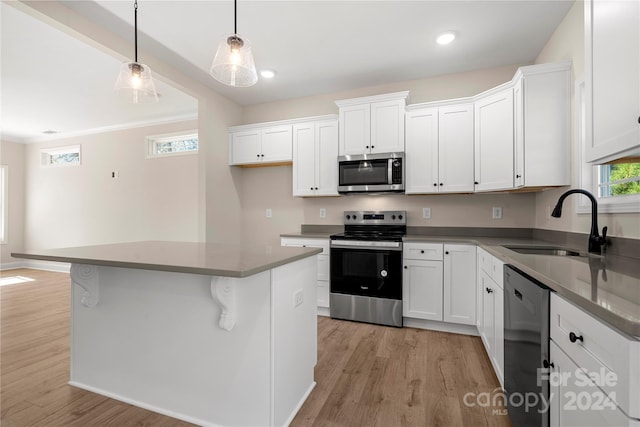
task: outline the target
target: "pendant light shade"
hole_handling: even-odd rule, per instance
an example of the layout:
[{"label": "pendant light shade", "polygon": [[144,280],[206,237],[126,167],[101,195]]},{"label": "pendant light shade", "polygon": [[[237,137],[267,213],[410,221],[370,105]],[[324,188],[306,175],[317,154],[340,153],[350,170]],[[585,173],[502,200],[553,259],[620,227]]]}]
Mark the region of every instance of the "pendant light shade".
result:
[{"label": "pendant light shade", "polygon": [[217,51],[210,70],[210,74],[218,81],[229,86],[240,87],[246,87],[254,85],[257,81],[257,74],[249,41],[240,37],[237,33],[237,1],[234,0],[234,33],[219,43]]},{"label": "pendant light shade", "polygon": [[131,103],[151,103],[158,102],[158,97],[152,77],[150,67],[144,64],[138,62],[137,47],[137,12],[138,6],[136,0],[134,4],[135,51],[135,60],[130,62],[124,62],[121,66],[119,75],[114,86],[114,91],[117,91],[118,96]]}]

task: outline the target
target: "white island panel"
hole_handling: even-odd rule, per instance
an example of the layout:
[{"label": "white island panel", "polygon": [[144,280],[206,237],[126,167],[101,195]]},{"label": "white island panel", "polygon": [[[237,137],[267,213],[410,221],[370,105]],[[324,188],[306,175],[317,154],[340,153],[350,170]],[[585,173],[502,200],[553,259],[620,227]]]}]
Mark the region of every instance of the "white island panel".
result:
[{"label": "white island panel", "polygon": [[[244,278],[224,278],[235,281],[236,323],[230,331],[220,328],[221,309],[211,295],[211,276],[113,267],[95,267],[98,295],[96,306],[87,303],[85,288],[75,283],[72,290],[71,384],[168,415],[202,425],[245,426],[286,425],[293,417],[315,384],[313,378],[316,350],[315,286],[316,264],[315,255]],[[295,296],[300,291],[304,297],[297,306]]]}]

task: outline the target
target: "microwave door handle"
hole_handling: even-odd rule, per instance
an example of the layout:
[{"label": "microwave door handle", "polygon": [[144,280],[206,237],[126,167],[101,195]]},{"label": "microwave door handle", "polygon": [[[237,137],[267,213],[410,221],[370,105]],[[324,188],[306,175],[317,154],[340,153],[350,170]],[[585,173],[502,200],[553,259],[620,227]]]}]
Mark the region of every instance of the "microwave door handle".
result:
[{"label": "microwave door handle", "polygon": [[393,180],[393,159],[389,158],[391,159],[388,159],[388,173],[387,182],[388,184],[392,184]]}]

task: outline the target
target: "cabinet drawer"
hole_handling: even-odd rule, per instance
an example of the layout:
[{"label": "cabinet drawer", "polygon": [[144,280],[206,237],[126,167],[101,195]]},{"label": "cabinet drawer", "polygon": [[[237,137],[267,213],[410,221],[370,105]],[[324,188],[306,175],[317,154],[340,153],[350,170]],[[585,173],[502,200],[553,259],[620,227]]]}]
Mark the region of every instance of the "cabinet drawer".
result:
[{"label": "cabinet drawer", "polygon": [[626,337],[619,333],[559,296],[552,294],[550,312],[550,337],[579,367],[585,369],[587,374],[598,376],[597,385],[614,400],[621,409],[632,417],[640,418],[640,346],[640,342]]},{"label": "cabinet drawer", "polygon": [[320,255],[329,255],[329,239],[319,238],[301,238],[281,237],[281,246],[309,247],[319,248],[323,249]]},{"label": "cabinet drawer", "polygon": [[403,247],[403,255],[404,259],[427,260],[443,260],[443,244],[439,243],[405,243]]}]

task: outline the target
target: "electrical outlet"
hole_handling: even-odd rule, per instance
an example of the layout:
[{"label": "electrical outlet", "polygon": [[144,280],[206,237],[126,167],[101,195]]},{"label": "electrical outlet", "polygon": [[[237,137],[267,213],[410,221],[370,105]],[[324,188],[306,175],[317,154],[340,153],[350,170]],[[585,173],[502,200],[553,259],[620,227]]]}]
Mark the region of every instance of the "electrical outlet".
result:
[{"label": "electrical outlet", "polygon": [[501,219],[503,218],[503,214],[502,207],[493,207],[492,210],[492,219]]},{"label": "electrical outlet", "polygon": [[326,208],[320,208],[319,213],[319,217],[322,218],[326,218]]},{"label": "electrical outlet", "polygon": [[119,171],[112,171],[111,175],[111,179],[112,178],[116,179],[119,178]]},{"label": "electrical outlet", "polygon": [[301,289],[294,293],[294,307],[296,307],[302,304],[303,302],[303,290]]},{"label": "electrical outlet", "polygon": [[272,218],[272,210],[271,208],[267,208],[266,211],[266,218]]},{"label": "electrical outlet", "polygon": [[551,217],[551,207],[548,205],[547,204],[546,211],[546,219],[550,219]]},{"label": "electrical outlet", "polygon": [[423,216],[422,214],[423,219],[431,219],[431,208],[426,207],[424,208],[423,209]]}]

